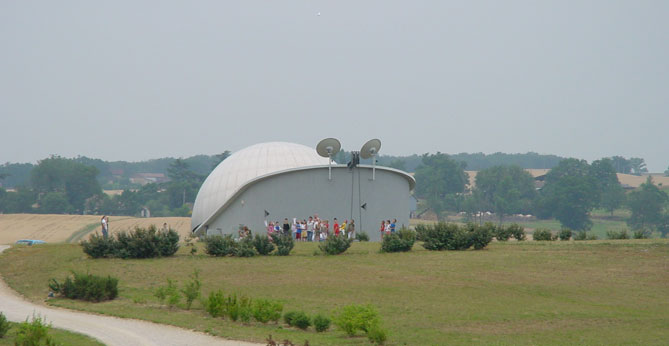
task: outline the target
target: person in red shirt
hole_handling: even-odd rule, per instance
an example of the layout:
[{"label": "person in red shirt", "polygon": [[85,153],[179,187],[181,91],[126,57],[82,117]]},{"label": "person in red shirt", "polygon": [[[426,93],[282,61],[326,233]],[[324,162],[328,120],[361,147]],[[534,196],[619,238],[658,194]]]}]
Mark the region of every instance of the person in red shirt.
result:
[{"label": "person in red shirt", "polygon": [[380,231],[381,233],[381,238],[383,238],[386,226],[385,228],[385,220],[382,220],[381,223]]},{"label": "person in red shirt", "polygon": [[337,218],[334,218],[334,223],[333,228],[335,236],[338,236],[340,231],[339,228],[339,226]]}]

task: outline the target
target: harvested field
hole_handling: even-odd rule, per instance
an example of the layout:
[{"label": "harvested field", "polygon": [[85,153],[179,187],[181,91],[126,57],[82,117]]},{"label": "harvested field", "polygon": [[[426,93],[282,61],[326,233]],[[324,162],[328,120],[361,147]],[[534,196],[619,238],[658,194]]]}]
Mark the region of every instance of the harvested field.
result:
[{"label": "harvested field", "polygon": [[[91,232],[99,231],[100,215],[84,215],[20,214],[1,214],[0,219],[0,244],[9,244],[21,239],[39,239],[50,243],[65,242],[76,242],[87,237]],[[160,228],[165,223],[178,232],[183,238],[190,233],[190,217],[169,217],[139,218],[124,216],[110,216],[110,233],[130,230],[137,226],[146,227],[153,224]]]}]

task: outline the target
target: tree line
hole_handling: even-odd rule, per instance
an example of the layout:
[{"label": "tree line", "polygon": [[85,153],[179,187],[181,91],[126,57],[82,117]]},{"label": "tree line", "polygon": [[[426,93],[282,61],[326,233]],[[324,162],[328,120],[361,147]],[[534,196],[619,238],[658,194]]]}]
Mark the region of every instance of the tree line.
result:
[{"label": "tree line", "polygon": [[658,231],[665,235],[669,232],[668,198],[666,193],[653,183],[651,177],[637,190],[626,193],[616,177],[615,158],[605,158],[591,162],[571,158],[563,159],[542,178],[544,184],[538,189],[535,177],[517,165],[498,165],[481,170],[477,173],[474,185],[470,186],[465,162],[458,161],[446,154],[423,154],[421,164],[416,170],[415,176],[417,183],[415,192],[416,196],[425,200],[427,206],[440,218],[446,211],[465,212],[472,217],[485,210],[494,213],[501,223],[505,216],[516,214],[531,214],[543,219],[556,218],[564,228],[587,231],[593,226],[589,215],[594,208],[602,208],[612,213],[619,208],[626,207],[632,212],[627,224],[635,230]]}]

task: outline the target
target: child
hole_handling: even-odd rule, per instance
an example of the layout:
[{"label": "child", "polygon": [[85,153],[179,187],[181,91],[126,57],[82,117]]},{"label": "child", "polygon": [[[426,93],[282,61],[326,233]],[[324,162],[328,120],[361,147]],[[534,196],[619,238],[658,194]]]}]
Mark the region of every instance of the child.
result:
[{"label": "child", "polygon": [[335,236],[338,236],[340,231],[338,222],[337,218],[334,218],[334,222],[333,229]]},{"label": "child", "polygon": [[381,222],[381,226],[379,232],[380,230],[381,236],[381,238],[383,238],[385,231],[385,220],[382,220]]}]

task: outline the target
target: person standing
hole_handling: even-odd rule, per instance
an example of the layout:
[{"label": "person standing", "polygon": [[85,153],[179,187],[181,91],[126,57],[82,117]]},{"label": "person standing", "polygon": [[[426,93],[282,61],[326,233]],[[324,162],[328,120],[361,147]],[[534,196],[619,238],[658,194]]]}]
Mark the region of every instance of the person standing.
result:
[{"label": "person standing", "polygon": [[308,221],[307,224],[307,241],[311,242],[312,240],[313,242],[314,226],[314,220],[312,216],[310,216]]},{"label": "person standing", "polygon": [[397,220],[395,219],[393,219],[392,224],[391,222],[390,229],[391,233],[395,233],[396,229],[396,224]]},{"label": "person standing", "polygon": [[337,236],[338,236],[340,231],[339,226],[339,224],[337,218],[334,218],[334,222],[333,227],[334,235]]},{"label": "person standing", "polygon": [[283,224],[283,234],[286,235],[290,235],[291,227],[288,219],[286,218],[285,217]]},{"label": "person standing", "polygon": [[109,226],[108,222],[108,217],[105,215],[104,215],[101,220],[101,222],[103,238],[107,239],[108,237],[108,226]]},{"label": "person standing", "polygon": [[379,232],[380,230],[381,236],[382,239],[385,233],[385,220],[382,220],[381,222],[381,226]]},{"label": "person standing", "polygon": [[351,219],[349,224],[348,222],[347,231],[348,239],[355,239],[355,226],[354,219]]}]

